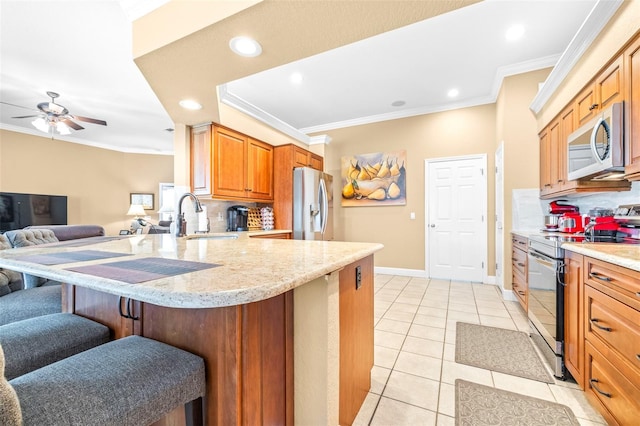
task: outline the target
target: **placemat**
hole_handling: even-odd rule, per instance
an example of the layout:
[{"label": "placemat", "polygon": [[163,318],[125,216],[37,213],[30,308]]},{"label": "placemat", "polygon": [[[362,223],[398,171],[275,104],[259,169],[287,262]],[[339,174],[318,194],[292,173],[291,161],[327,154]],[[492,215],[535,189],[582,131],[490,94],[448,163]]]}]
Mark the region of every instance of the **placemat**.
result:
[{"label": "placemat", "polygon": [[126,256],[130,256],[130,254],[117,253],[94,250],[83,250],[79,251],[56,253],[20,256],[15,258],[17,260],[46,265],[54,265],[67,263],[80,262]]},{"label": "placemat", "polygon": [[129,283],[133,284],[182,274],[189,273],[220,266],[220,264],[214,264],[163,258],[155,257],[146,258],[126,261],[113,262],[96,265],[91,265],[67,268],[68,270]]}]

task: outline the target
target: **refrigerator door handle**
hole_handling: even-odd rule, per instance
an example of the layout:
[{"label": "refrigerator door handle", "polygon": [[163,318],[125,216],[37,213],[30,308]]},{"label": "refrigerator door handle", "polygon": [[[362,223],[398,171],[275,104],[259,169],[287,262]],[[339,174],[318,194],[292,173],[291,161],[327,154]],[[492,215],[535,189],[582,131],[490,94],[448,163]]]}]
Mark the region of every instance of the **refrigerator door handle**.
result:
[{"label": "refrigerator door handle", "polygon": [[324,179],[320,179],[319,190],[320,194],[319,195],[321,206],[322,211],[321,220],[321,231],[324,236],[324,232],[325,234],[328,218],[328,198],[326,184]]}]

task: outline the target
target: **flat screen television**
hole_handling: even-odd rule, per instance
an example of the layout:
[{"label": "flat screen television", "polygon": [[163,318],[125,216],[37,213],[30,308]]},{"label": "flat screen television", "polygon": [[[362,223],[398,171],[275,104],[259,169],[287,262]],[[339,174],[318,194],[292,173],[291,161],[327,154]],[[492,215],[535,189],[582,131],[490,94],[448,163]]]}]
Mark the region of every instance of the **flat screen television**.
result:
[{"label": "flat screen television", "polygon": [[0,231],[4,231],[18,229],[33,225],[67,225],[67,196],[0,192]]}]

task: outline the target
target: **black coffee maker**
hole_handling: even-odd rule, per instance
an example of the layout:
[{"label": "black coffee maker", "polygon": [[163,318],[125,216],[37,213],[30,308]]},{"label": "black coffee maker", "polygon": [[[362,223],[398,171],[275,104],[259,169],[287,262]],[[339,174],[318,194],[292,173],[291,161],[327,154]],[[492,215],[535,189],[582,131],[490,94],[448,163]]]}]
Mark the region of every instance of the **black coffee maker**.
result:
[{"label": "black coffee maker", "polygon": [[248,231],[248,216],[249,208],[244,206],[238,205],[228,207],[227,212],[227,231]]}]

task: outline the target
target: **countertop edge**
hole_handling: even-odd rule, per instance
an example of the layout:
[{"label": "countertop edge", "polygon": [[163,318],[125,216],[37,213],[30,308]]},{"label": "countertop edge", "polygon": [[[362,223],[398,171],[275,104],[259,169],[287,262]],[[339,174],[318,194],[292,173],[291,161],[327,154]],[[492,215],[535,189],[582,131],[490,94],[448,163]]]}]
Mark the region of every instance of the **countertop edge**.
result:
[{"label": "countertop edge", "polygon": [[607,262],[636,271],[640,272],[640,246],[632,245],[609,243],[572,243],[569,242],[561,244],[563,249],[590,257]]}]

